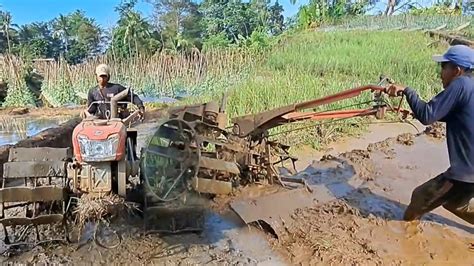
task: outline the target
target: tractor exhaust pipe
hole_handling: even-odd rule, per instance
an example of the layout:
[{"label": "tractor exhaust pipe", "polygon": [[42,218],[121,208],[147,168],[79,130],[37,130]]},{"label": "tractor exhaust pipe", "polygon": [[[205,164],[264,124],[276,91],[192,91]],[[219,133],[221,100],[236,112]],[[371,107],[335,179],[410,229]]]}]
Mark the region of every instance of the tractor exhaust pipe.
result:
[{"label": "tractor exhaust pipe", "polygon": [[111,110],[111,118],[117,118],[118,116],[118,101],[127,96],[129,92],[129,89],[127,89],[123,91],[112,97],[111,100],[110,104]]}]

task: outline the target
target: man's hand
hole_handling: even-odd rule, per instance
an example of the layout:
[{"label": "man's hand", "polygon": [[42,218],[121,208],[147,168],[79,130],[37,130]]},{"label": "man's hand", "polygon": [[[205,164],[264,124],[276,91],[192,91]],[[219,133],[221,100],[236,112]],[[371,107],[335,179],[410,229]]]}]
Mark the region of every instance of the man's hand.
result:
[{"label": "man's hand", "polygon": [[140,107],[139,110],[139,117],[142,122],[145,118],[145,111],[144,107]]},{"label": "man's hand", "polygon": [[390,84],[386,89],[386,93],[393,97],[400,96],[402,96],[404,91],[406,87],[404,86],[394,84]]},{"label": "man's hand", "polygon": [[91,116],[91,115],[87,110],[83,110],[85,111],[81,112],[80,116],[83,120],[84,119]]}]

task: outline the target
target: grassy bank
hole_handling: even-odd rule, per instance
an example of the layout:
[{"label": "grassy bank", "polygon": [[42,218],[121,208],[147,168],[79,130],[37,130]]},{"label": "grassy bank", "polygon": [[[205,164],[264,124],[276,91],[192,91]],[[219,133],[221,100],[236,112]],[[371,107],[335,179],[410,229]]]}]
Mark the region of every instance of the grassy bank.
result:
[{"label": "grassy bank", "polygon": [[[266,61],[254,71],[250,78],[233,90],[228,109],[230,117],[251,113],[259,112],[280,106],[321,97],[357,86],[377,83],[379,75],[384,74],[393,78],[396,82],[410,86],[418,90],[422,97],[426,99],[441,90],[437,66],[431,59],[432,54],[443,52],[446,47],[438,46],[426,46],[433,40],[419,32],[386,32],[352,31],[350,32],[307,32],[289,36],[270,52]],[[351,133],[354,128],[345,124],[332,127],[318,127],[301,135],[288,134],[286,140],[294,143],[309,142],[318,147],[322,139],[334,137],[339,133]],[[366,97],[360,97],[355,99],[346,100],[321,109],[342,107],[370,99]]]},{"label": "grassy bank", "polygon": [[445,25],[447,30],[452,30],[466,23],[474,23],[472,16],[446,15],[436,14],[438,15],[428,15],[430,14],[423,15],[401,14],[402,15],[388,16],[365,16],[351,17],[336,21],[323,26],[318,30],[326,31],[358,30],[395,30],[399,29],[404,30],[409,30],[424,29],[422,30],[433,29]]}]

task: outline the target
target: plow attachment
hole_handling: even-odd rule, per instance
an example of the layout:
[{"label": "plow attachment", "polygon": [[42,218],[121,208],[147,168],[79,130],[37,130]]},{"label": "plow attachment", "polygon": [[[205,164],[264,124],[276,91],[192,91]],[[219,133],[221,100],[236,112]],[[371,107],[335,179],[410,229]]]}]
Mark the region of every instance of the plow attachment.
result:
[{"label": "plow attachment", "polygon": [[[303,209],[334,200],[335,196],[323,185],[313,185],[309,186],[304,183],[304,187],[300,185],[301,187],[273,193],[253,198],[234,200],[230,205],[233,211],[241,218],[243,222],[257,227],[272,234],[278,238],[285,233],[287,228],[291,228],[294,222],[292,215],[299,209]],[[298,181],[293,178],[287,178],[286,180],[295,183]]]},{"label": "plow attachment", "polygon": [[[395,109],[384,97],[385,89],[382,83],[393,81],[382,76],[378,84],[358,87],[321,98],[288,105],[254,114],[233,118],[229,127],[227,123],[227,117],[225,113],[226,99],[225,94],[220,107],[216,102],[174,108],[169,111],[170,119],[162,124],[145,152],[146,157],[159,156],[152,162],[145,158],[144,175],[148,189],[161,204],[179,199],[172,195],[202,195],[231,194],[245,186],[255,184],[272,184],[277,183],[287,188],[290,183],[302,184],[301,188],[253,199],[237,201],[231,204],[232,209],[247,223],[265,224],[278,234],[290,220],[289,216],[298,208],[304,208],[313,204],[316,195],[303,179],[282,177],[275,167],[279,164],[288,169],[285,163],[290,162],[295,173],[295,158],[290,155],[288,146],[271,139],[269,131],[279,126],[296,122],[354,118],[352,117],[373,116],[378,119],[382,119],[387,111],[394,111],[405,119],[408,115],[408,111],[400,109],[403,97]],[[371,92],[373,99],[349,106],[368,105],[364,108],[341,110],[345,107],[332,110],[323,110],[322,106],[359,96],[364,92]],[[183,200],[180,206],[186,206]]]}]

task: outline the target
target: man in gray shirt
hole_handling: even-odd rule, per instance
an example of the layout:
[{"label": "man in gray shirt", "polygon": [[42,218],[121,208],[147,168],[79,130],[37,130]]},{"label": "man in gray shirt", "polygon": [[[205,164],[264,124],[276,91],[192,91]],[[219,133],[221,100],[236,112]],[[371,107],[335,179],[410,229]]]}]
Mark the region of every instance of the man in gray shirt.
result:
[{"label": "man in gray shirt", "polygon": [[[85,116],[89,116],[93,115],[102,119],[106,119],[106,111],[110,112],[110,103],[91,104],[92,102],[99,101],[103,101],[110,102],[111,98],[121,92],[127,89],[121,85],[109,82],[110,78],[110,69],[106,64],[101,64],[96,67],[96,77],[99,85],[89,91],[88,96],[87,104],[88,108],[85,112]],[[136,105],[139,109],[141,118],[143,118],[145,109],[143,103],[139,97],[135,94],[130,92],[125,99],[121,100],[131,102]],[[119,104],[119,108],[123,109],[119,114],[120,118],[125,118],[122,116],[126,116],[126,104]]]}]

